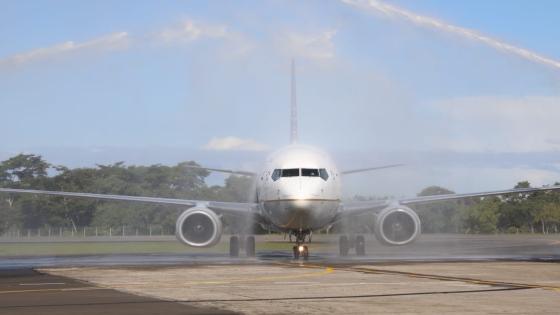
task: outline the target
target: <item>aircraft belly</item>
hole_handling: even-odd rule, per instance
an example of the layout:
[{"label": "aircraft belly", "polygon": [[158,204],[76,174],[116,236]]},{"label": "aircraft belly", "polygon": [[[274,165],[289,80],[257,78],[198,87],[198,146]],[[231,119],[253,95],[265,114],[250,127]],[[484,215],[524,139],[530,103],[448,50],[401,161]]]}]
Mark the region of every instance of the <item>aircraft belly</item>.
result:
[{"label": "aircraft belly", "polygon": [[296,200],[273,200],[263,202],[263,209],[265,215],[271,223],[283,229],[320,229],[330,224],[335,216],[340,203],[338,200],[334,200],[316,199],[312,200],[306,199]]}]

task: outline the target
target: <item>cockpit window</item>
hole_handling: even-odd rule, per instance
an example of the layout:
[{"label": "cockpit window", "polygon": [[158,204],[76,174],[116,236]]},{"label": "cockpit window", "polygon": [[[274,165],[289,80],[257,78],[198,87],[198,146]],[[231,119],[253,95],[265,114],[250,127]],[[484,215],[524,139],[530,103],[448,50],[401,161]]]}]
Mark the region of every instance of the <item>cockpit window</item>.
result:
[{"label": "cockpit window", "polygon": [[282,170],[280,169],[275,169],[272,174],[271,177],[273,181],[274,181],[278,180],[281,176]]},{"label": "cockpit window", "polygon": [[301,174],[302,176],[315,177],[319,177],[319,170],[317,169],[302,168],[301,170]]},{"label": "cockpit window", "polygon": [[295,177],[300,176],[300,169],[296,168],[292,169],[282,169],[281,176],[282,177]]},{"label": "cockpit window", "polygon": [[327,181],[329,177],[328,173],[326,169],[322,168],[323,169],[319,169],[319,175],[323,180]]},{"label": "cockpit window", "polygon": [[271,177],[273,181],[277,180],[281,177],[296,177],[300,176],[313,177],[320,177],[324,180],[327,181],[329,177],[327,170],[323,168],[321,169],[317,169],[303,168],[301,169],[295,168],[291,169],[275,169],[272,173]]}]

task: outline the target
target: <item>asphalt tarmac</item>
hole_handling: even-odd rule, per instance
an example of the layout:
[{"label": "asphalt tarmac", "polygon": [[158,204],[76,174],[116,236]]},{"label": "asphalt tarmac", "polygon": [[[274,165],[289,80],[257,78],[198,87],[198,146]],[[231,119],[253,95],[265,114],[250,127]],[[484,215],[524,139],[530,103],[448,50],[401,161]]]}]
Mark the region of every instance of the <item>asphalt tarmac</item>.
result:
[{"label": "asphalt tarmac", "polygon": [[[229,258],[226,253],[144,254],[41,257],[0,257],[0,314],[233,314],[313,314],[336,313],[368,314],[375,313],[416,313],[420,314],[451,313],[485,314],[492,313],[525,314],[529,313],[556,314],[560,306],[560,236],[494,235],[487,236],[459,235],[425,235],[413,244],[400,247],[386,247],[368,238],[367,256],[339,257],[336,253],[336,238],[317,238],[308,262],[292,260],[289,243],[285,251],[260,251],[257,257]],[[283,243],[280,238],[262,240]]]},{"label": "asphalt tarmac", "polygon": [[557,314],[560,307],[560,264],[539,262],[432,262],[329,264],[320,263],[271,261],[263,264],[195,265],[161,266],[54,268],[40,269],[45,273],[78,279],[97,286],[185,305],[203,308],[214,308],[246,314],[384,314],[390,313],[409,314]]},{"label": "asphalt tarmac", "polygon": [[197,307],[144,296],[131,294],[104,287],[96,286],[86,282],[66,277],[47,274],[30,269],[12,269],[0,271],[0,314],[21,315],[42,314],[46,315],[63,314],[74,314],[93,315],[128,314],[132,315],[151,314],[235,314],[234,312],[221,310],[209,307]]}]

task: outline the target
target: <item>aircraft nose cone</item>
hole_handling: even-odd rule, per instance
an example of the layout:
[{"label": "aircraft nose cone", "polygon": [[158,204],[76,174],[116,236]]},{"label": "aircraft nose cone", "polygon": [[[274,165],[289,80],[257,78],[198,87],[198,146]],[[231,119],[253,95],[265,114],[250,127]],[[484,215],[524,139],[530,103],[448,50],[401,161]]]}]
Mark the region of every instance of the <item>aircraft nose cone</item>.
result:
[{"label": "aircraft nose cone", "polygon": [[324,191],[324,186],[325,184],[322,179],[316,178],[310,178],[301,177],[297,178],[293,178],[285,182],[279,191],[278,199],[298,200],[313,199],[322,198]]},{"label": "aircraft nose cone", "polygon": [[292,199],[290,200],[280,200],[270,201],[265,203],[265,208],[268,212],[273,223],[280,227],[292,229],[316,229],[329,223],[335,215],[338,205],[338,201],[329,201],[313,199]]}]

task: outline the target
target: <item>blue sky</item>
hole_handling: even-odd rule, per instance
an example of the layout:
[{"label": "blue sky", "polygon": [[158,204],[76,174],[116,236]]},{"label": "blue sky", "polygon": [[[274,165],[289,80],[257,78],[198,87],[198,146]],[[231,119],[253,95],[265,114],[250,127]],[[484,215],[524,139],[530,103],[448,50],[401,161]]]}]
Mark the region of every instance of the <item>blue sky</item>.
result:
[{"label": "blue sky", "polygon": [[[556,122],[560,111],[560,67],[553,63],[560,59],[559,1],[381,1],[374,7],[360,0],[340,1],[90,1],[0,1],[0,109],[3,116],[0,133],[10,136],[0,144],[0,160],[22,151],[42,154],[52,162],[76,166],[123,161],[140,164],[171,163],[191,159],[216,167],[254,168],[267,152],[288,142],[289,61],[295,57],[298,67],[298,95],[302,141],[331,150],[343,168],[399,162],[408,163],[406,168],[349,178],[347,193],[409,195],[430,184],[441,184],[457,191],[507,188],[519,180],[530,179],[536,186],[560,180],[557,155],[560,148],[560,128]],[[421,23],[407,18],[412,15],[420,17]],[[446,26],[434,28],[433,21]]]}]

